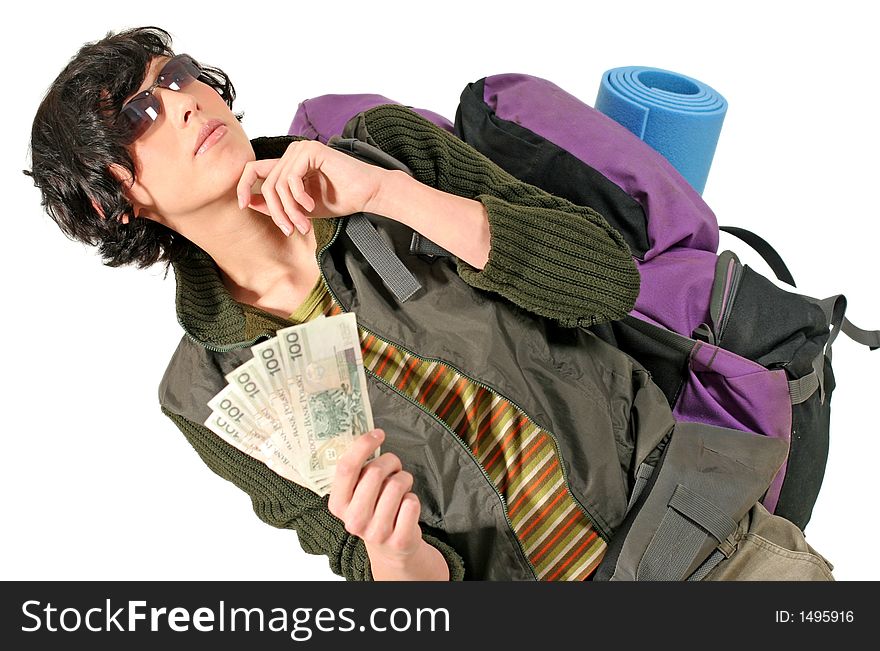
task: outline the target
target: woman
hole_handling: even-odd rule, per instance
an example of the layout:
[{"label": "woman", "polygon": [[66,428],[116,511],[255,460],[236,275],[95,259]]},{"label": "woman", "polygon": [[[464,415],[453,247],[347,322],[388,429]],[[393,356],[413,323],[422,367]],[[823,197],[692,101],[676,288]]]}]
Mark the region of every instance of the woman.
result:
[{"label": "woman", "polygon": [[[47,211],[67,235],[99,247],[106,264],[149,266],[161,260],[176,269],[178,319],[186,332],[159,389],[162,407],[213,470],[248,491],[258,515],[273,526],[295,529],[306,552],[327,554],[333,571],[350,579],[448,579],[475,578],[586,579],[600,563],[610,534],[623,521],[636,467],[657,457],[673,423],[667,402],[641,366],[582,327],[622,317],[634,306],[640,279],[623,238],[596,213],[516,180],[465,144],[405,107],[386,105],[364,112],[348,123],[345,134],[373,144],[408,165],[414,176],[370,165],[320,143],[292,137],[248,139],[232,108],[235,90],[223,72],[171,52],[169,34],[155,27],[117,33],[83,47],[54,82],[34,119],[31,174]],[[223,374],[249,357],[249,346],[282,327],[327,313],[356,312],[378,430],[359,440],[340,462],[328,501],[270,471],[267,467],[227,445],[203,426],[208,401],[222,385]],[[374,213],[374,224],[417,278],[423,289],[406,302],[397,301],[342,232],[345,215]],[[405,250],[413,231],[447,250],[453,258],[428,259]],[[387,452],[365,464],[380,443]]]}]

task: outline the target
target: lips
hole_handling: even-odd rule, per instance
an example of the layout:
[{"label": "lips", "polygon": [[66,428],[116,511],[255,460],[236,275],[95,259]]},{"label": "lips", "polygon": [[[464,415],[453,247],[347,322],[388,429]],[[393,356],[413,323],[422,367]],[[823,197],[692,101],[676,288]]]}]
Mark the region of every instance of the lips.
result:
[{"label": "lips", "polygon": [[201,152],[198,150],[203,146],[210,137],[212,141],[208,143],[209,146],[223,134],[218,132],[215,137],[211,137],[219,128],[223,127],[223,133],[225,133],[225,126],[223,122],[217,119],[213,119],[205,123],[200,130],[194,146],[193,155],[198,156]]}]

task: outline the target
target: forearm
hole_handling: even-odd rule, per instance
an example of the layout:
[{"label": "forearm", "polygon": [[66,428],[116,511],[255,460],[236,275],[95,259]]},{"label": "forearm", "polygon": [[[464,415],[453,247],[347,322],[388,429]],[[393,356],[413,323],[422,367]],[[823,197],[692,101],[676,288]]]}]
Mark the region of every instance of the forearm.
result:
[{"label": "forearm", "polygon": [[[480,226],[488,231],[489,245],[481,243],[486,231],[474,233],[460,228],[446,228],[448,214],[461,219],[461,212],[439,213],[443,221],[421,222],[420,227],[441,231],[423,235],[457,255],[459,275],[471,286],[500,294],[530,312],[555,319],[564,326],[585,326],[622,317],[631,310],[639,293],[640,277],[625,240],[595,210],[574,204],[526,183],[521,182],[451,134],[434,125],[404,106],[384,105],[366,111],[346,126],[346,134],[376,145],[408,166],[417,180],[450,195],[480,202],[487,220]],[[457,253],[477,246],[488,255],[476,266]],[[473,241],[455,242],[456,237]],[[398,210],[400,219],[409,219]]]},{"label": "forearm", "polygon": [[371,547],[369,543],[365,544],[371,567],[371,573],[374,580],[385,581],[401,581],[410,580],[433,581],[450,581],[450,575],[449,568],[446,560],[437,548],[422,540],[421,545],[416,553],[401,559],[388,559]]},{"label": "forearm", "polygon": [[428,186],[400,171],[389,171],[368,211],[384,216],[406,225],[477,269],[483,269],[488,259],[490,248],[490,234],[487,210],[482,202],[451,194]]}]

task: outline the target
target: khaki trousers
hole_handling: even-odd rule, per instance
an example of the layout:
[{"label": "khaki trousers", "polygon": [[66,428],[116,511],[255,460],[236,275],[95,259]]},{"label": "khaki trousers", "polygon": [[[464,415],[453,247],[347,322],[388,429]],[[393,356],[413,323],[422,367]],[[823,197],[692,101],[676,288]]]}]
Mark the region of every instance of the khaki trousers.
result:
[{"label": "khaki trousers", "polygon": [[733,535],[736,548],[732,555],[717,565],[703,580],[710,581],[762,580],[777,581],[835,581],[832,575],[833,565],[806,542],[802,530],[786,519],[771,514],[758,502],[739,523],[737,531]]}]

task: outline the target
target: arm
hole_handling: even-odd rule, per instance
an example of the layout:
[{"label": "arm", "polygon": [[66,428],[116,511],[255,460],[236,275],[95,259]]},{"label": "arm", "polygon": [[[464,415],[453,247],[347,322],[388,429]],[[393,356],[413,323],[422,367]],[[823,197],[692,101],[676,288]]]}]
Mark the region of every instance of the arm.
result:
[{"label": "arm", "polygon": [[488,262],[491,244],[489,219],[486,207],[479,201],[459,196],[433,188],[400,171],[389,171],[374,200],[367,211],[387,217],[403,223],[445,249],[476,270],[482,270]]},{"label": "arm", "polygon": [[[500,294],[529,311],[552,318],[567,326],[588,325],[623,317],[635,304],[641,279],[624,238],[595,211],[550,194],[537,187],[521,182],[465,143],[404,106],[383,105],[361,113],[346,126],[346,134],[371,143],[407,164],[418,181],[441,192],[432,194],[399,177],[384,183],[376,198],[376,212],[405,223],[459,257],[458,272],[472,286]],[[454,201],[463,198],[481,204],[486,221],[480,226],[472,203]],[[454,196],[444,200],[437,197],[444,192]],[[486,230],[491,246],[485,251]]]},{"label": "arm", "polygon": [[[347,214],[345,210],[363,210],[387,216],[408,225],[477,269],[482,269],[487,261],[490,247],[488,217],[485,207],[480,202],[437,190],[415,180],[403,172],[387,171],[375,166],[355,162],[342,156],[348,167],[342,171],[346,182],[344,191],[347,196],[351,191],[351,181],[365,171],[377,177],[376,186],[368,185],[365,193],[372,205],[358,205],[358,197],[344,206],[336,206],[330,211],[326,205],[311,209],[307,218],[315,218],[318,214]],[[297,136],[261,138],[261,149],[271,157],[265,164],[266,186],[271,187],[271,180],[275,165],[286,153],[292,143],[310,140]],[[251,195],[250,206],[274,217],[280,228],[292,214],[297,208],[289,203],[283,207],[277,206],[274,216],[262,197]],[[245,175],[237,188],[240,208],[248,201],[245,188],[261,176],[256,162],[250,175]],[[312,198],[322,199],[323,191],[318,187]],[[278,198],[282,202],[285,194],[279,191]],[[431,218],[443,214],[443,219]],[[375,192],[375,187],[381,188],[382,192]],[[308,223],[304,215],[302,223]]]},{"label": "arm", "polygon": [[[327,554],[331,570],[348,580],[369,581],[382,576],[374,577],[366,545],[362,539],[347,532],[342,521],[329,512],[326,499],[307,489],[279,476],[263,464],[229,445],[206,428],[163,408],[162,411],[174,422],[210,469],[246,492],[251,499],[254,511],[261,520],[277,528],[296,530],[300,546],[307,554]],[[460,556],[448,545],[432,535],[422,532],[424,546],[437,557],[442,558],[452,580],[463,580],[465,566]]]},{"label": "arm", "polygon": [[[290,143],[280,160],[264,160],[247,163],[238,187],[239,201],[268,215],[289,235],[294,224],[305,234],[311,219],[346,215],[362,211],[374,212],[407,224],[456,256],[458,274],[473,287],[497,293],[530,312],[556,320],[565,327],[587,326],[624,317],[635,305],[641,279],[626,242],[596,211],[550,194],[537,187],[520,181],[465,143],[404,106],[382,105],[359,114],[347,124],[343,135],[372,143],[402,161],[412,170],[415,178],[363,163],[314,141]],[[260,197],[246,192],[258,178],[263,180]]]}]

